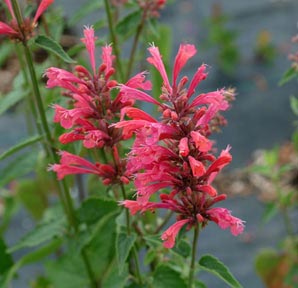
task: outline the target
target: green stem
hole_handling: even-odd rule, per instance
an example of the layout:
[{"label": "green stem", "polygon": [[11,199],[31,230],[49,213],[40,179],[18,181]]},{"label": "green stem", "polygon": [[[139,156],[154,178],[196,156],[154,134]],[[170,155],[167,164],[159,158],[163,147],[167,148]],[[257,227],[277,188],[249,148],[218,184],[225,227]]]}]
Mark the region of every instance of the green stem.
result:
[{"label": "green stem", "polygon": [[155,229],[157,230],[154,230],[153,234],[158,234],[161,230],[167,223],[171,218],[173,214],[173,211],[170,211],[164,218],[163,222]]},{"label": "green stem", "polygon": [[190,267],[189,276],[189,283],[188,287],[191,288],[193,288],[194,275],[195,269],[195,264],[197,249],[198,244],[199,230],[199,225],[197,222],[194,228],[194,232],[192,248],[192,255]]},{"label": "green stem", "polygon": [[[52,139],[46,116],[45,110],[43,104],[36,73],[34,66],[30,48],[29,47],[25,36],[23,32],[22,32],[24,37],[22,42],[24,50],[25,57],[29,71],[31,81],[39,118],[41,122],[41,126],[45,136],[46,144],[45,148],[47,153],[55,163],[60,161],[56,152],[54,140]],[[70,225],[72,226],[77,234],[79,230],[78,224],[75,217],[75,212],[72,199],[67,185],[65,181],[62,181],[58,183],[58,189],[60,200],[62,203]],[[91,268],[91,265],[87,256],[87,255],[83,249],[81,253],[85,266],[89,276],[92,287],[97,288],[97,284]],[[20,31],[22,30],[23,19],[17,0],[12,0],[12,5],[17,21]]]},{"label": "green stem", "polygon": [[124,77],[123,71],[120,59],[121,59],[120,52],[116,35],[113,23],[113,20],[111,11],[110,6],[108,0],[104,0],[106,13],[107,15],[108,24],[111,37],[111,41],[112,40],[116,58],[117,71],[115,72],[119,73],[120,81],[118,82],[122,82]]},{"label": "green stem", "polygon": [[141,20],[137,28],[132,47],[130,54],[127,70],[126,75],[126,80],[128,80],[132,71],[133,66],[134,62],[139,39],[143,30],[146,18],[146,9],[144,9],[143,12]]},{"label": "green stem", "polygon": [[[136,275],[137,278],[140,285],[142,285],[142,278],[141,276],[139,260],[137,251],[135,246],[133,246],[132,249],[132,255],[135,263]],[[127,234],[129,235],[131,234],[130,223],[130,219],[129,210],[127,209],[125,209],[126,218],[126,222]],[[122,196],[124,200],[127,199],[126,192],[123,183],[120,184],[120,185],[122,193]]]},{"label": "green stem", "polygon": [[293,226],[290,219],[288,212],[288,209],[286,207],[282,207],[281,209],[281,213],[283,217],[284,222],[287,233],[289,237],[294,237],[295,233],[294,232]]}]

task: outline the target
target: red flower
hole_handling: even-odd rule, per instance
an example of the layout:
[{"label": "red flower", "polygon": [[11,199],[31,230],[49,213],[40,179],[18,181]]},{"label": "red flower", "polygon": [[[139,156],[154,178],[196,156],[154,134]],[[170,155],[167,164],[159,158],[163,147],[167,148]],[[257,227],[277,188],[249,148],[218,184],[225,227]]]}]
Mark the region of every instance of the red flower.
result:
[{"label": "red flower", "polygon": [[27,40],[32,37],[33,33],[34,30],[37,24],[37,22],[40,17],[45,11],[54,1],[55,0],[42,0],[37,10],[33,19],[26,19],[25,18],[20,28],[19,26],[16,19],[11,2],[10,0],[4,0],[12,19],[9,24],[0,21],[0,34],[6,35],[13,39],[17,39],[21,41]]},{"label": "red flower", "polygon": [[[215,157],[212,150],[213,142],[208,138],[214,129],[214,120],[218,116],[218,112],[227,109],[229,105],[225,97],[225,90],[220,90],[198,95],[191,99],[198,84],[207,77],[204,64],[199,68],[191,81],[188,90],[185,86],[188,81],[187,77],[183,77],[178,81],[180,72],[190,58],[196,54],[195,46],[187,44],[180,47],[174,63],[172,86],[169,80],[163,63],[158,48],[153,46],[148,49],[151,55],[147,60],[159,71],[163,80],[163,86],[161,90],[161,103],[145,92],[125,85],[119,85],[123,103],[131,99],[142,101],[156,105],[161,112],[160,123],[149,115],[135,108],[124,108],[121,113],[133,119],[131,120],[123,120],[112,127],[121,128],[125,137],[130,137],[135,132],[136,138],[131,151],[128,156],[127,173],[133,176],[137,192],[137,201],[128,200],[121,203],[134,214],[138,212],[151,211],[158,208],[168,209],[177,213],[177,221],[161,235],[165,246],[171,249],[174,245],[176,236],[181,228],[187,224],[188,229],[199,224],[203,227],[210,221],[214,221],[223,229],[230,227],[233,235],[237,235],[243,231],[243,221],[230,215],[229,211],[223,208],[211,208],[212,205],[225,199],[226,195],[218,195],[216,189],[210,185],[218,172],[231,162],[232,158],[229,152],[230,147],[222,151],[219,157]],[[151,196],[157,193],[162,189],[169,189],[170,193],[160,195],[161,202],[150,202]]]}]

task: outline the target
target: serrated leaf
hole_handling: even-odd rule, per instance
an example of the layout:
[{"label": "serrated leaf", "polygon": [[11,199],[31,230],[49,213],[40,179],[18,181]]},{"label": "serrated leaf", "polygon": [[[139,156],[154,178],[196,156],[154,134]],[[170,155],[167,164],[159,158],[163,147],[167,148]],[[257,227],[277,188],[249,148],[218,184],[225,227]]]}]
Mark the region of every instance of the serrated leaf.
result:
[{"label": "serrated leaf", "polygon": [[134,244],[137,238],[135,234],[127,235],[127,233],[120,232],[117,234],[116,241],[116,255],[118,263],[119,271],[121,274],[125,266],[125,263]]},{"label": "serrated leaf", "polygon": [[18,142],[19,143],[10,148],[6,151],[1,154],[0,157],[0,161],[4,159],[9,156],[10,156],[24,148],[25,148],[31,145],[36,143],[42,139],[44,137],[42,136],[36,135],[38,136],[33,136]]},{"label": "serrated leaf", "polygon": [[3,239],[1,237],[0,240],[0,260],[1,258],[0,265],[0,275],[2,275],[11,268],[13,264],[13,260],[10,254],[6,252],[7,248],[7,247]]},{"label": "serrated leaf", "polygon": [[19,261],[14,264],[5,276],[3,281],[0,285],[0,288],[5,288],[10,287],[9,284],[12,280],[18,270],[25,265],[27,265],[38,261],[51,254],[58,249],[61,245],[62,241],[60,240],[55,240],[53,241],[47,245],[39,249],[27,254],[20,259]]},{"label": "serrated leaf", "polygon": [[157,288],[170,288],[168,287],[175,288],[186,288],[187,286],[186,284],[178,272],[165,265],[162,265],[158,266],[153,275],[153,283],[152,287]]},{"label": "serrated leaf", "polygon": [[218,259],[215,257],[211,255],[203,255],[199,261],[200,268],[215,275],[221,279],[229,285],[230,287],[235,288],[239,288],[243,287],[241,285],[232,274],[228,268]]},{"label": "serrated leaf", "polygon": [[37,161],[38,153],[35,152],[37,151],[29,151],[31,152],[22,155],[18,157],[8,164],[5,168],[0,171],[1,176],[0,181],[0,186],[4,186],[11,182],[11,181],[19,178],[34,170]]},{"label": "serrated leaf", "polygon": [[1,95],[0,98],[0,115],[1,115],[9,109],[11,108],[23,99],[27,94],[27,90],[23,91],[25,90],[22,91],[18,89],[19,90],[13,90],[7,94],[5,95]]},{"label": "serrated leaf", "polygon": [[89,198],[83,202],[81,206],[78,210],[77,213],[77,217],[81,223],[86,222],[84,223],[91,224],[97,222],[99,219],[110,213],[113,213],[118,210],[120,211],[120,209],[116,201],[110,200],[105,200],[97,198]]},{"label": "serrated leaf", "polygon": [[116,32],[117,34],[122,36],[123,37],[127,37],[131,35],[137,28],[138,23],[140,23],[141,17],[141,13],[140,9],[129,14],[119,21],[116,26]]},{"label": "serrated leaf", "polygon": [[285,84],[291,80],[295,77],[298,77],[298,71],[297,67],[292,67],[286,71],[279,82],[279,86],[281,86]]},{"label": "serrated leaf", "polygon": [[8,252],[13,252],[22,248],[27,247],[33,247],[41,244],[47,241],[51,240],[55,237],[61,237],[64,233],[65,232],[66,220],[64,217],[57,217],[57,218],[47,222],[42,222],[22,238],[21,238],[19,242],[12,247],[8,249]]},{"label": "serrated leaf", "polygon": [[52,39],[44,35],[40,35],[35,39],[34,43],[38,46],[44,49],[49,52],[53,53],[62,59],[64,62],[69,63],[76,63],[63,49],[59,43]]}]

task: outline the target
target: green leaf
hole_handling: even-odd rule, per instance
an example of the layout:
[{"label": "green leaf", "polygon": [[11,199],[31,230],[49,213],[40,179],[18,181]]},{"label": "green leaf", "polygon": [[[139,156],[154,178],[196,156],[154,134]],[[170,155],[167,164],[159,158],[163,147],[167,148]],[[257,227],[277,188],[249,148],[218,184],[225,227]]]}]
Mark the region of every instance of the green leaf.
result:
[{"label": "green leaf", "polygon": [[22,141],[19,141],[19,143],[9,149],[1,154],[0,157],[0,161],[8,157],[22,149],[27,147],[39,141],[44,137],[42,136],[40,136],[36,135],[38,136],[33,136],[26,139]]},{"label": "green leaf", "polygon": [[9,225],[10,221],[17,211],[19,206],[16,197],[12,196],[7,196],[5,195],[4,197],[0,197],[2,202],[4,203],[4,211],[1,216],[0,221],[0,235],[4,235],[3,234]]},{"label": "green leaf", "polygon": [[2,275],[7,271],[13,266],[13,261],[11,255],[6,251],[7,249],[7,247],[3,239],[1,237],[0,240],[0,260],[1,258],[0,265],[0,275]]},{"label": "green leaf", "polygon": [[42,222],[38,225],[31,231],[18,241],[19,242],[12,247],[8,249],[8,252],[13,252],[22,248],[27,247],[33,247],[41,244],[47,241],[51,240],[55,237],[59,237],[63,235],[65,231],[66,221],[67,220],[63,217],[59,217],[47,222]]},{"label": "green leaf", "polygon": [[125,263],[134,244],[137,238],[135,234],[127,235],[127,233],[121,232],[120,231],[117,235],[116,240],[116,253],[118,264],[119,269],[119,273],[122,273],[125,266]]},{"label": "green leaf", "polygon": [[[89,286],[89,280],[87,272],[80,254],[72,253],[69,250],[68,253],[60,257],[55,261],[50,262],[46,264],[46,271],[53,288],[80,288]],[[100,255],[97,256],[100,258]]]},{"label": "green leaf", "polygon": [[8,60],[10,55],[12,54],[13,50],[11,46],[11,45],[12,44],[7,41],[2,40],[0,48],[0,67],[2,67],[3,63],[4,65],[7,60]]},{"label": "green leaf", "polygon": [[215,257],[211,255],[203,255],[199,261],[200,268],[201,268],[215,275],[220,278],[224,281],[231,287],[236,288],[241,288],[242,286],[241,285],[235,278],[229,270],[220,260]]},{"label": "green leaf", "polygon": [[52,187],[49,185],[45,186],[45,184],[49,184],[45,181],[42,186],[39,182],[37,177],[32,179],[25,179],[18,182],[16,186],[16,194],[18,199],[26,208],[31,214],[35,220],[40,220],[42,217],[44,212],[48,205],[48,200],[46,195],[48,187]]},{"label": "green leaf", "polygon": [[268,203],[265,208],[265,211],[262,218],[262,222],[265,224],[266,223],[271,219],[272,219],[273,216],[278,212],[278,208],[277,204],[273,202],[274,203]]},{"label": "green leaf", "polygon": [[27,153],[20,156],[16,158],[0,171],[1,176],[0,181],[0,186],[4,186],[11,182],[11,181],[19,178],[34,170],[37,161],[38,153],[35,152],[37,151],[31,151]]},{"label": "green leaf", "polygon": [[198,288],[207,288],[207,286],[202,282],[198,280],[195,280],[195,287]]},{"label": "green leaf", "polygon": [[293,96],[291,96],[290,99],[290,105],[293,112],[297,117],[298,115],[298,98],[297,98]]},{"label": "green leaf", "polygon": [[137,10],[129,14],[119,21],[116,26],[116,33],[124,37],[127,37],[133,34],[134,30],[135,32],[141,19],[141,10]]},{"label": "green leaf", "polygon": [[120,209],[116,201],[110,200],[105,200],[98,198],[89,198],[83,202],[80,208],[78,209],[77,214],[77,218],[78,218],[80,222],[90,224],[97,222],[99,219],[106,215],[110,213],[113,213]]},{"label": "green leaf", "polygon": [[117,265],[113,265],[112,268],[112,269],[108,274],[103,280],[102,288],[113,288],[117,287],[121,288],[125,286],[126,283],[129,278],[128,268],[127,265],[126,265],[121,273],[119,272],[118,267]]},{"label": "green leaf", "polygon": [[286,71],[279,82],[279,86],[282,86],[288,82],[293,79],[293,78],[298,76],[298,71],[297,67],[291,67],[290,69]]},{"label": "green leaf", "polygon": [[[100,224],[93,233],[92,239],[84,249],[89,260],[95,276],[103,282],[108,281],[113,281],[108,277],[117,277],[120,275],[110,274],[115,272],[115,252],[115,248],[116,226],[114,218],[109,217],[106,221],[99,220]],[[48,275],[54,288],[77,288],[88,287],[89,279],[80,251],[81,251],[80,246],[84,246],[78,243],[76,239],[70,238],[68,242],[68,250],[65,254],[54,261],[49,262],[46,266],[47,275]],[[104,217],[110,216],[112,214],[109,214]],[[118,288],[122,286],[114,286]]]},{"label": "green leaf", "polygon": [[175,288],[184,288],[188,287],[178,272],[165,265],[161,265],[159,266],[158,266],[153,275],[153,283],[152,287],[157,288],[170,288],[168,287]]},{"label": "green leaf", "polygon": [[39,249],[27,254],[20,259],[19,261],[14,264],[5,276],[4,279],[3,283],[0,284],[0,288],[5,288],[10,287],[9,284],[12,280],[18,270],[25,265],[26,265],[39,261],[45,257],[51,254],[58,249],[61,245],[62,241],[60,240],[55,240],[53,241],[47,245]]},{"label": "green leaf", "polygon": [[9,109],[11,108],[23,99],[27,94],[27,90],[23,91],[25,90],[20,91],[19,89],[17,90],[12,90],[12,91],[5,95],[0,95],[0,115],[1,115]]},{"label": "green leaf", "polygon": [[151,249],[149,250],[148,250],[146,254],[144,259],[144,263],[146,266],[153,262],[156,259],[157,255],[157,251],[155,249]]},{"label": "green leaf", "polygon": [[189,256],[191,252],[191,248],[190,244],[186,240],[182,239],[178,241],[177,242],[177,243],[173,249],[173,251],[177,253],[185,258]]},{"label": "green leaf", "polygon": [[69,63],[76,63],[63,49],[59,43],[58,43],[54,40],[44,35],[39,35],[35,40],[35,44],[40,47],[48,51],[49,52],[53,53],[62,59],[64,62]]}]

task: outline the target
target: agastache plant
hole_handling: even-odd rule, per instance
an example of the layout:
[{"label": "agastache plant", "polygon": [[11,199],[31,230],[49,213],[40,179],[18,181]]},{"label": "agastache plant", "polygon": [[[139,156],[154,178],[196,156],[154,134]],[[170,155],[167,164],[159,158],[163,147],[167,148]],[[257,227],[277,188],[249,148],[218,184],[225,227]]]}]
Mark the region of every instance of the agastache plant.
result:
[{"label": "agastache plant", "polygon": [[[163,0],[104,1],[111,44],[101,47],[100,62],[96,55],[96,37],[93,27],[85,26],[81,41],[85,46],[90,65],[68,66],[74,62],[60,44],[49,35],[38,35],[44,29],[35,29],[41,16],[54,0],[41,0],[34,16],[25,18],[17,0],[4,0],[9,20],[0,24],[0,33],[11,39],[17,47],[21,46],[25,55],[18,54],[26,84],[30,88],[28,96],[35,96],[28,99],[38,135],[16,147],[15,152],[40,140],[48,170],[57,173],[51,180],[59,197],[57,205],[49,215],[45,214],[33,232],[23,238],[12,250],[22,247],[32,247],[45,244],[33,252],[33,256],[10,265],[4,279],[0,276],[0,287],[7,287],[20,266],[56,252],[57,256],[45,269],[51,287],[107,287],[164,287],[169,283],[177,283],[177,287],[194,287],[196,267],[195,263],[199,233],[209,222],[213,222],[223,229],[229,229],[235,237],[244,231],[244,221],[233,216],[228,209],[216,205],[228,197],[218,192],[213,185],[213,181],[218,173],[232,161],[229,145],[218,155],[210,136],[228,122],[220,113],[227,110],[234,99],[233,91],[224,89],[202,94],[197,93],[196,88],[207,76],[207,66],[203,64],[198,68],[190,81],[186,76],[180,77],[180,73],[187,63],[198,52],[192,44],[181,44],[174,63],[172,80],[169,78],[158,47],[153,44],[148,48],[150,55],[146,60],[159,71],[163,82],[159,99],[152,97],[148,91],[154,90],[145,70],[131,77],[143,32],[153,18],[158,18],[167,1]],[[61,88],[63,98],[53,98],[53,91],[47,95],[47,90],[40,91],[41,82],[34,63],[32,47],[34,43],[65,61],[67,66],[60,67],[46,62],[48,68],[44,73],[47,89]],[[125,63],[121,57],[122,41],[119,32],[131,16],[138,15],[139,19],[132,30],[135,34]],[[176,238],[182,231],[194,230],[192,250],[187,255],[169,250],[182,242]],[[209,255],[208,270],[224,271],[224,278],[238,283],[218,260]],[[54,110],[53,122],[63,128],[52,132],[50,128],[44,102]],[[187,286],[184,265],[171,267],[171,260],[182,257],[186,264],[191,256]],[[81,197],[76,201],[71,193],[72,183],[66,179],[70,175],[75,175]],[[156,105],[160,117],[155,118],[139,106],[139,102]],[[131,215],[150,213],[162,208],[168,212],[164,217],[162,213],[155,217],[138,217],[138,221],[132,221]],[[144,253],[150,256],[145,262],[150,263],[150,277],[146,276],[145,268],[138,264]],[[124,8],[132,6],[137,9],[123,21],[117,22]],[[7,252],[0,236],[0,255],[8,256]],[[150,243],[151,233],[158,234],[167,224],[168,228]],[[156,251],[169,255],[162,262]],[[159,215],[165,218],[160,226]],[[86,187],[89,193],[81,193]],[[95,186],[98,193],[92,193]],[[46,21],[42,22],[46,31]]]},{"label": "agastache plant", "polygon": [[[167,229],[161,236],[166,248],[173,248],[175,244],[175,238],[183,226],[188,230],[195,226],[196,235],[193,240],[197,240],[198,230],[206,226],[209,221],[213,221],[223,229],[230,228],[231,233],[236,236],[244,231],[244,222],[233,216],[227,208],[212,207],[216,203],[226,199],[226,194],[218,194],[212,183],[217,174],[227,165],[231,162],[230,146],[223,150],[217,158],[214,154],[213,141],[209,139],[212,129],[212,120],[216,118],[219,112],[227,109],[229,104],[225,97],[226,91],[220,90],[197,95],[195,90],[198,84],[207,77],[206,65],[199,66],[187,89],[188,78],[184,76],[178,81],[180,72],[190,58],[196,54],[195,45],[181,44],[174,63],[172,84],[169,79],[158,48],[153,45],[148,49],[151,56],[146,60],[158,70],[163,80],[160,102],[144,92],[124,85],[119,85],[119,90],[123,93],[122,102],[131,99],[138,100],[156,105],[161,114],[160,119],[156,120],[145,112],[136,108],[126,107],[121,111],[133,120],[123,120],[113,126],[121,128],[124,137],[130,137],[133,132],[137,135],[131,151],[128,156],[127,173],[133,177],[136,188],[136,200],[126,200],[120,203],[131,211],[131,215],[149,210],[164,209],[176,212],[176,222]],[[169,188],[169,193],[159,193],[160,202],[151,202],[152,195]],[[190,277],[192,283],[193,268]]]}]

